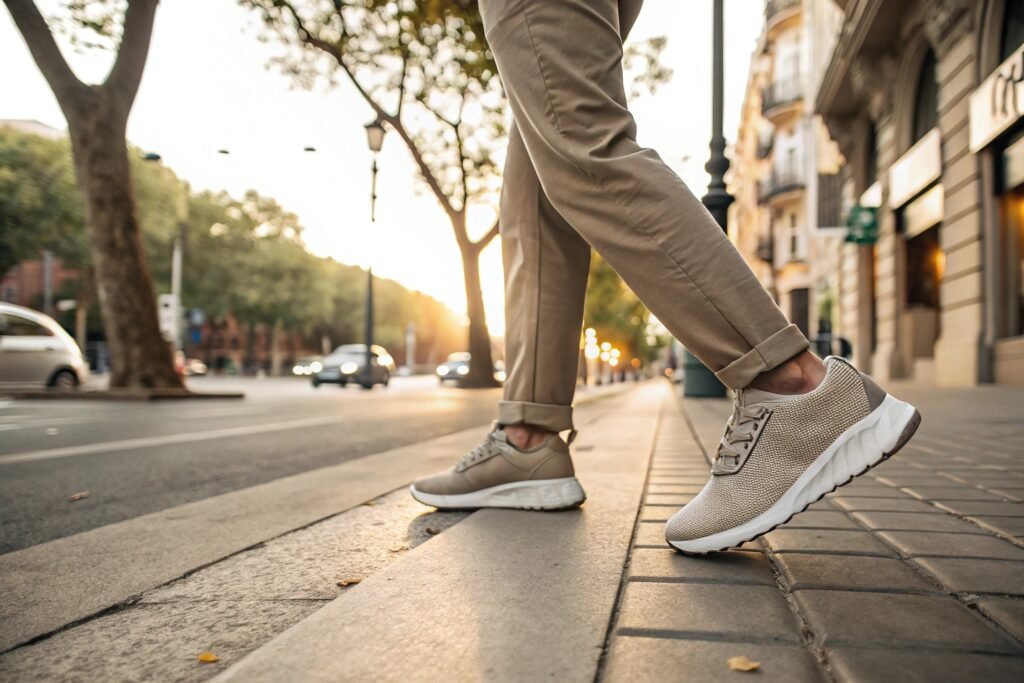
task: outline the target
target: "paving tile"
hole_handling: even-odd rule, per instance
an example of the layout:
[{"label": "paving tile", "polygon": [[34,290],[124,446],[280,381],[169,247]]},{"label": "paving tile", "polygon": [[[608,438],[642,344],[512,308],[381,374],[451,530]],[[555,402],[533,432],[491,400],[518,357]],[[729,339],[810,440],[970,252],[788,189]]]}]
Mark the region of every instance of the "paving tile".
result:
[{"label": "paving tile", "polygon": [[1024,560],[1024,550],[1000,538],[984,534],[967,534],[936,532],[908,531],[879,531],[878,535],[898,549],[902,555],[910,557],[923,555],[957,557]]},{"label": "paving tile", "polygon": [[982,597],[973,602],[983,613],[1011,633],[1019,640],[1024,641],[1024,598],[1014,597]]},{"label": "paving tile", "polygon": [[681,506],[687,503],[700,491],[700,487],[689,487],[684,489],[682,488],[676,493],[650,493],[646,494],[644,499],[647,504],[664,504],[669,505],[673,504]]},{"label": "paving tile", "polygon": [[1024,518],[1018,517],[1004,517],[972,515],[969,519],[986,528],[1008,536],[1017,537],[1024,536]]},{"label": "paving tile", "polygon": [[877,484],[858,485],[856,481],[837,490],[832,496],[853,497],[868,497],[875,498],[879,497],[894,498],[905,498],[909,496],[904,490]]},{"label": "paving tile", "polygon": [[621,636],[614,639],[608,658],[603,680],[612,683],[650,683],[684,680],[690,683],[717,683],[742,676],[728,669],[727,659],[741,655],[761,664],[755,676],[758,681],[769,681],[810,683],[825,680],[813,657],[804,647],[739,643]]},{"label": "paving tile", "polygon": [[790,589],[821,588],[907,592],[933,592],[937,590],[935,583],[927,579],[901,560],[892,558],[783,552],[774,556]]},{"label": "paving tile", "polygon": [[644,505],[641,510],[640,517],[640,521],[649,522],[659,522],[664,523],[679,509],[679,505]]},{"label": "paving tile", "polygon": [[[802,590],[793,594],[816,637],[821,638],[826,647],[842,645],[863,645],[893,647],[919,646],[966,650],[984,650],[998,652],[1012,652],[1018,647],[1012,640],[996,631],[953,598],[941,595],[918,595],[844,591]],[[877,680],[893,680],[885,677]]]},{"label": "paving tile", "polygon": [[869,528],[879,530],[905,530],[938,531],[969,533],[977,533],[977,527],[952,515],[933,508],[934,513],[922,513],[883,511],[864,511],[853,513],[852,516]]},{"label": "paving tile", "polygon": [[649,578],[681,581],[758,584],[776,586],[775,578],[764,554],[744,551],[728,551],[697,557],[686,556],[667,547],[663,549],[634,549],[630,562],[629,573],[630,579]]},{"label": "paving tile", "polygon": [[989,560],[958,558],[918,558],[911,560],[933,575],[952,592],[965,593],[989,593],[1015,595],[1024,595],[1024,563],[1005,560]]},{"label": "paving tile", "polygon": [[938,507],[960,515],[1003,516],[1024,516],[1024,504],[1015,502],[997,501],[943,501],[939,500],[934,502]]},{"label": "paving tile", "polygon": [[793,517],[784,527],[789,528],[804,528],[809,527],[827,529],[861,529],[846,513],[833,510],[813,510],[809,509]]},{"label": "paving tile", "polygon": [[695,638],[702,634],[713,634],[718,637],[756,640],[760,642],[799,642],[798,624],[785,599],[776,587],[772,586],[629,582],[626,587],[618,623],[619,630],[649,630],[693,634]]},{"label": "paving tile", "polygon": [[687,495],[694,495],[693,486],[684,484],[649,484],[647,491],[648,494],[664,494]]},{"label": "paving tile", "polygon": [[928,503],[909,496],[896,497],[849,497],[839,495],[831,497],[832,504],[847,511],[871,511],[924,512],[931,512],[936,509]]},{"label": "paving tile", "polygon": [[876,539],[871,533],[865,531],[845,530],[822,530],[791,528],[782,527],[766,535],[765,539],[769,547],[775,552],[794,551],[827,552],[885,556],[895,556],[895,552]]},{"label": "paving tile", "polygon": [[923,500],[989,500],[994,501],[1010,499],[985,490],[962,485],[960,486],[913,486],[905,487],[901,490]]},{"label": "paving tile", "polygon": [[897,681],[901,683],[939,683],[1024,680],[1024,657],[939,651],[858,649],[844,647],[828,651],[828,660],[835,679],[840,683],[876,683],[884,681]]},{"label": "paving tile", "polygon": [[634,542],[635,546],[647,546],[668,547],[665,540],[664,531],[665,524],[658,522],[640,522],[638,525]]}]

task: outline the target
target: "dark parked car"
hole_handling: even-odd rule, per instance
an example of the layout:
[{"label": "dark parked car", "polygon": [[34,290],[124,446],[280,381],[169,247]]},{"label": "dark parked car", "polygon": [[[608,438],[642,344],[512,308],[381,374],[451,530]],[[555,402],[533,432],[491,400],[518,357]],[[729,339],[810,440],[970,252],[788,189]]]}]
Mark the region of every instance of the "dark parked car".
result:
[{"label": "dark parked car", "polygon": [[[457,381],[469,373],[471,361],[471,354],[468,352],[456,352],[449,355],[445,362],[439,365],[436,369],[436,375],[439,381],[442,385],[447,381]],[[499,360],[494,365],[494,376],[497,381],[503,383],[506,378],[504,362]]]},{"label": "dark parked car", "polygon": [[313,375],[311,380],[314,387],[329,383],[337,384],[343,387],[350,382],[361,385],[364,389],[370,389],[376,384],[388,385],[391,375],[395,370],[394,360],[383,347],[376,345],[371,346],[369,373],[366,364],[366,346],[362,344],[346,344],[338,347],[321,361],[321,369]]}]

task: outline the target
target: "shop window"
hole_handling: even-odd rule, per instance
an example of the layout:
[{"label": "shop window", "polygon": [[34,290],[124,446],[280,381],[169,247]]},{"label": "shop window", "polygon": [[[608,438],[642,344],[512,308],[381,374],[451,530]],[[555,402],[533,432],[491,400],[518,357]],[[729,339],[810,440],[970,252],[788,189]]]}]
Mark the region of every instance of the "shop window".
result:
[{"label": "shop window", "polygon": [[869,127],[866,143],[865,174],[865,189],[871,186],[877,181],[878,165],[878,153],[877,130],[875,123],[872,121]]},{"label": "shop window", "polygon": [[1001,203],[1001,223],[1003,227],[1001,236],[1000,301],[1001,310],[999,332],[1001,337],[1014,337],[1024,335],[1024,185],[1004,194]]},{"label": "shop window", "polygon": [[1006,0],[1001,43],[1000,62],[1004,61],[1024,43],[1024,3],[1019,0]]},{"label": "shop window", "polygon": [[938,226],[934,226],[908,240],[906,245],[908,306],[912,307],[917,306],[938,309],[940,301],[940,289],[945,263],[944,253],[940,247]]},{"label": "shop window", "polygon": [[809,327],[808,323],[809,311],[809,290],[806,288],[800,288],[789,291],[789,318],[791,323],[795,324],[798,328],[805,336],[809,336]]},{"label": "shop window", "polygon": [[917,85],[915,99],[913,123],[913,142],[918,141],[933,128],[937,125],[938,107],[938,86],[936,76],[936,61],[934,53],[929,50],[922,65]]}]

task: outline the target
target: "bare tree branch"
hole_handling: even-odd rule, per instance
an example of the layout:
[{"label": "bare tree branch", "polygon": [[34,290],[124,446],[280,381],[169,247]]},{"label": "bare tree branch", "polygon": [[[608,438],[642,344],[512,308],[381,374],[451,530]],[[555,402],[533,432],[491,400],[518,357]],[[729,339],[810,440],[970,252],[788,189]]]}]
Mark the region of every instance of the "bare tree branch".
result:
[{"label": "bare tree branch", "polygon": [[500,234],[500,219],[496,219],[489,231],[482,237],[473,244],[478,253],[484,249],[492,241]]},{"label": "bare tree branch", "polygon": [[406,145],[423,178],[447,214],[452,217],[457,212],[421,153],[402,123],[399,114],[390,114],[381,106],[357,79],[353,71],[344,60],[344,56],[338,46],[316,36],[305,27],[304,23],[292,3],[283,1],[281,4],[291,16],[300,39],[305,44],[316,48],[331,56],[346,75],[358,92],[380,118],[390,124]]},{"label": "bare tree branch", "polygon": [[103,87],[107,90],[120,102],[126,116],[135,99],[147,59],[158,0],[130,0],[125,13],[123,33],[116,61]]},{"label": "bare tree branch", "polygon": [[89,92],[88,86],[81,82],[73,72],[61,53],[45,20],[32,0],[3,0],[25,41],[35,62],[53,91],[62,109],[67,113],[67,108],[77,99]]}]

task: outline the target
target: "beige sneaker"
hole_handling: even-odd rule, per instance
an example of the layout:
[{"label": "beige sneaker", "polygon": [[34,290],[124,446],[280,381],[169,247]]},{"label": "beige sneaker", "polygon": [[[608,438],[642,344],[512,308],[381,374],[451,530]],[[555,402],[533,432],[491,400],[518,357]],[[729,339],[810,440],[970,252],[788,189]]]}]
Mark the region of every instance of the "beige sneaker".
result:
[{"label": "beige sneaker", "polygon": [[568,445],[557,434],[530,450],[522,451],[509,442],[505,431],[496,424],[483,443],[465,456],[451,469],[416,481],[410,487],[410,494],[419,502],[442,509],[513,508],[536,510],[555,510],[579,507],[587,497],[576,478],[568,447],[576,433],[571,434]]},{"label": "beige sneaker", "polygon": [[826,358],[827,374],[818,389],[799,396],[779,396],[753,390],[737,391],[734,410],[721,441],[710,479],[702,491],[666,523],[666,540],[673,547],[686,553],[701,554],[741,545],[788,521],[815,501],[892,455],[912,437],[921,420],[916,408],[891,396],[841,358]]}]

